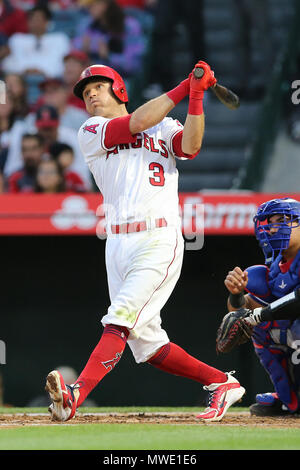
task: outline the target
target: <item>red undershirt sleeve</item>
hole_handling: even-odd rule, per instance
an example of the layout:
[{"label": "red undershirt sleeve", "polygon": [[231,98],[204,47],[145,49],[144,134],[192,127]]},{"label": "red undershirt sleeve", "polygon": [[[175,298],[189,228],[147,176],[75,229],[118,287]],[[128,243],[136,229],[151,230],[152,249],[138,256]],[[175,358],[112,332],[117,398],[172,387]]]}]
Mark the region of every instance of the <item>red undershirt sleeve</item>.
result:
[{"label": "red undershirt sleeve", "polygon": [[184,153],[182,150],[182,135],[183,135],[182,131],[179,131],[173,136],[172,141],[172,145],[174,153],[177,157],[182,158],[192,159],[196,157],[197,156],[199,152],[196,152],[196,153],[192,155]]},{"label": "red undershirt sleeve", "polygon": [[131,114],[119,117],[111,119],[108,123],[106,127],[104,142],[106,148],[110,148],[115,146],[119,144],[132,143],[136,142],[137,135],[132,135],[129,128],[129,123],[131,116]]}]

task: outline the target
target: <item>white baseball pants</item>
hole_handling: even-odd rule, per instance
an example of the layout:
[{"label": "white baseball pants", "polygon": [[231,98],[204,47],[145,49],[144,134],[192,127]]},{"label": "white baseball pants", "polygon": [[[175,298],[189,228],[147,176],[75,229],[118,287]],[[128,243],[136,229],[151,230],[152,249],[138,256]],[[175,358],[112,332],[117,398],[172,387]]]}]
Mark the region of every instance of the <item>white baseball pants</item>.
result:
[{"label": "white baseball pants", "polygon": [[160,312],[170,296],[179,278],[182,266],[184,247],[184,242],[180,228],[170,226],[141,232],[108,236],[106,243],[106,264],[109,292],[111,303],[106,314],[102,319],[103,326],[110,324],[125,326],[130,332],[128,339],[128,344],[137,363],[144,362],[151,358],[161,347],[169,342],[168,334],[162,329]]}]

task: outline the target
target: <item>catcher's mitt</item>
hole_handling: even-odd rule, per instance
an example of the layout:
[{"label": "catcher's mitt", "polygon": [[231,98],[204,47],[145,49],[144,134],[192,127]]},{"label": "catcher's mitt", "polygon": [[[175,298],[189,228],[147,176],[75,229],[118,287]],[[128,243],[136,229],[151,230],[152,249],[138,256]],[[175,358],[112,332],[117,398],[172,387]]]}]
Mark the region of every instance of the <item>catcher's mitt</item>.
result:
[{"label": "catcher's mitt", "polygon": [[246,342],[249,340],[253,332],[253,326],[243,320],[248,317],[252,311],[244,308],[239,309],[225,315],[219,327],[217,332],[216,343],[216,349],[217,353],[227,353],[237,346]]}]

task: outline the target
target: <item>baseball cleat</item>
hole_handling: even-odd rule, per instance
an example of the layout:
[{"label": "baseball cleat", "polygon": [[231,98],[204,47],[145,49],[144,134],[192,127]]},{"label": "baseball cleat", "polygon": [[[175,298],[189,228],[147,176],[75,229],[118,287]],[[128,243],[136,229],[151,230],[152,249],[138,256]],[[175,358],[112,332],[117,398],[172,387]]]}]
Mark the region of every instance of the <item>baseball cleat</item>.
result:
[{"label": "baseball cleat", "polygon": [[[47,410],[50,412],[52,421],[67,421],[74,417],[75,415],[78,396],[75,398],[76,390],[72,385],[66,385],[60,372],[54,370],[47,375],[45,390],[49,393],[50,398],[52,402]],[[77,394],[79,393],[77,390]]]},{"label": "baseball cleat", "polygon": [[294,403],[294,409],[290,409],[282,403],[277,394],[278,393],[271,393],[256,394],[256,403],[251,405],[249,409],[251,416],[272,417],[288,416],[300,412],[297,408],[297,402]]},{"label": "baseball cleat", "polygon": [[272,405],[262,405],[258,403],[252,404],[249,408],[250,414],[251,416],[272,417],[288,416],[293,414],[284,406],[279,400]]},{"label": "baseball cleat", "polygon": [[278,394],[275,392],[270,392],[266,393],[256,394],[256,403],[267,406],[271,406],[275,404],[279,399]]},{"label": "baseball cleat", "polygon": [[196,416],[197,418],[202,420],[206,422],[216,421],[220,421],[223,417],[230,406],[237,402],[241,400],[241,399],[245,393],[245,388],[241,386],[237,379],[235,379],[232,375],[235,371],[230,372],[226,374],[228,378],[227,382],[223,383],[214,383],[207,386],[202,387],[209,392],[208,399],[208,406],[203,412]]}]

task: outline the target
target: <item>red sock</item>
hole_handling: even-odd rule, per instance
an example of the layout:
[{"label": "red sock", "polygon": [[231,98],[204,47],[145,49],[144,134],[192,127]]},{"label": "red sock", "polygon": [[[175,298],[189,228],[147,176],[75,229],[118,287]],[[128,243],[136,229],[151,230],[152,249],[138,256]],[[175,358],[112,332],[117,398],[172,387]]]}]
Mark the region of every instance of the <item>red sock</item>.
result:
[{"label": "red sock", "polygon": [[92,353],[85,367],[78,378],[76,382],[78,386],[80,394],[77,403],[77,408],[81,405],[91,391],[103,378],[106,374],[112,370],[119,361],[125,348],[128,335],[129,334],[127,329],[123,327],[115,325],[107,325],[104,329],[102,336],[99,342]]},{"label": "red sock", "polygon": [[180,347],[175,344],[170,342],[161,348],[148,362],[152,365],[166,372],[188,378],[199,382],[204,385],[209,385],[213,383],[223,383],[227,381],[227,377],[226,374],[198,360],[189,354]]}]

